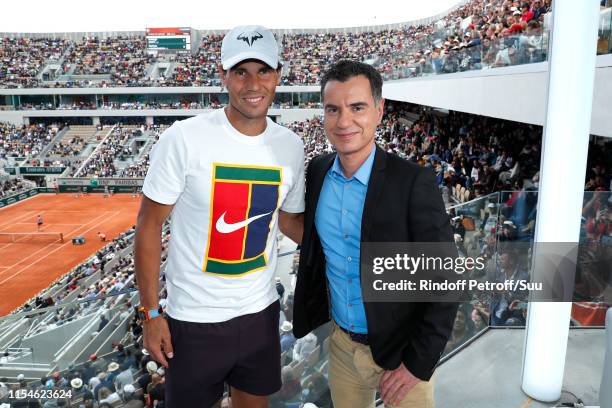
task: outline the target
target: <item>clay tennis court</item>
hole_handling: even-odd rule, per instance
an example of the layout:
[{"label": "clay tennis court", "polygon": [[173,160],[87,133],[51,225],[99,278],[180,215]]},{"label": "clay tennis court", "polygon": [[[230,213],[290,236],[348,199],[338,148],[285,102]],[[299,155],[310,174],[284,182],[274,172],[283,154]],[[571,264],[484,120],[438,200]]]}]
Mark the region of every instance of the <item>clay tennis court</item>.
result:
[{"label": "clay tennis court", "polygon": [[[0,209],[0,316],[5,315],[38,293],[52,282],[89,257],[106,244],[100,241],[97,234],[101,232],[105,234],[108,242],[135,224],[140,198],[127,194],[116,194],[105,199],[102,194],[91,194],[77,197],[73,194],[41,194],[23,201]],[[55,234],[35,236],[21,235],[7,236],[6,233],[37,233],[37,218],[39,213],[44,220],[39,232],[44,234],[51,233]],[[84,245],[73,245],[71,239],[76,236],[83,236],[87,240]],[[63,233],[63,242],[59,242],[59,233]]]}]

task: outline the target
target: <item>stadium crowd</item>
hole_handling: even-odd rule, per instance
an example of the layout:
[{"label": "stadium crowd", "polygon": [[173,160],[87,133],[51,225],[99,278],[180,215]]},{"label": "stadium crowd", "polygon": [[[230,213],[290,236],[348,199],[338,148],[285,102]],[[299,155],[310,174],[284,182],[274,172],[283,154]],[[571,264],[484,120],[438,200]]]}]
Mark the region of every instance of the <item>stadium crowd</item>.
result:
[{"label": "stadium crowd", "polygon": [[[124,167],[119,171],[118,177],[129,177],[144,178],[148,169],[149,161],[149,156],[148,152],[152,146],[151,144],[148,151],[142,155],[142,156],[138,161],[131,163]],[[156,142],[161,134],[166,130],[168,126],[162,125],[154,125],[149,127],[149,138],[151,138]]]},{"label": "stadium crowd", "polygon": [[6,197],[12,196],[28,190],[33,188],[33,183],[25,181],[18,177],[13,178],[7,178],[4,180],[0,180],[0,199]]},{"label": "stadium crowd", "polygon": [[[204,109],[205,107],[202,103],[191,101],[180,102],[125,102],[121,103],[117,102],[106,102],[100,105],[100,109],[105,109],[109,110],[113,109],[124,110],[132,110],[155,109]],[[94,106],[93,109],[97,109]]]},{"label": "stadium crowd", "polygon": [[[131,298],[135,286],[133,257],[131,253],[134,231],[134,226],[112,241],[88,260],[58,280],[46,290],[20,308],[21,313],[51,306],[59,306],[54,310],[40,316],[35,329],[36,333],[53,330],[69,322],[85,316],[93,316],[98,319],[97,329],[90,334],[93,339],[110,323],[117,327],[125,322],[129,328],[125,336],[112,342],[114,352],[102,358],[93,353],[86,363],[78,365],[70,364],[67,370],[56,371],[38,381],[28,382],[23,374],[19,374],[10,389],[70,391],[72,397],[52,399],[23,398],[28,407],[59,407],[63,406],[84,407],[118,407],[139,407],[152,406],[155,401],[163,401],[163,369],[158,370],[156,363],[151,360],[139,341],[142,331],[142,326],[135,314]],[[3,377],[0,381],[0,404],[6,400],[9,388],[7,379]],[[170,236],[166,232],[161,240],[164,260]],[[11,355],[6,352],[5,357],[8,362]]]},{"label": "stadium crowd", "polygon": [[38,87],[39,83],[38,75],[46,63],[50,61],[58,61],[62,56],[69,46],[71,42],[69,40],[61,39],[29,38],[18,38],[0,37],[0,87],[5,88]]},{"label": "stadium crowd", "polygon": [[143,131],[139,128],[131,127],[124,127],[119,123],[113,130],[101,143],[78,171],[74,175],[74,177],[85,177],[89,176],[102,177],[116,177],[118,170],[115,164],[115,160],[125,158],[134,154],[134,149],[130,142],[134,138],[142,135]]},{"label": "stadium crowd", "polygon": [[[93,339],[109,324],[117,325],[127,322],[127,330],[123,336],[112,340],[113,352],[103,355],[91,354],[85,363],[70,364],[67,369],[54,371],[38,380],[28,380],[20,373],[12,384],[5,378],[0,378],[0,389],[0,404],[7,397],[9,388],[14,392],[21,389],[34,390],[71,391],[71,397],[67,399],[49,399],[42,401],[35,398],[24,398],[31,406],[44,407],[52,401],[55,405],[47,406],[100,407],[163,407],[165,398],[165,370],[154,361],[142,344],[142,323],[134,312],[136,306],[128,295],[133,294],[133,258],[125,253],[132,248],[134,228],[132,228],[108,245],[89,260],[59,280],[48,290],[21,308],[22,312],[52,306],[59,307],[50,313],[37,325],[36,332],[53,330],[71,321],[87,315],[94,316],[99,319],[97,328],[91,335]],[[292,327],[293,294],[291,289],[286,292],[278,277],[276,286],[281,300],[282,310],[279,322],[280,345],[282,349],[282,389],[272,397],[269,405],[273,408],[300,407],[308,401],[320,407],[329,406],[330,396],[327,384],[327,355],[329,347],[329,328],[325,327],[297,341],[291,333]],[[166,223],[162,237],[162,263],[164,260],[170,238]],[[163,284],[164,276],[162,272],[162,282],[160,294],[160,305],[165,308],[167,295]],[[217,407],[227,407],[230,403],[227,391]]]},{"label": "stadium crowd", "polygon": [[81,41],[76,43],[70,50],[63,63],[63,73],[75,75],[109,75],[111,82],[118,86],[130,86],[135,82],[144,77],[149,58],[145,51],[146,41],[144,37],[121,37],[108,37],[104,39],[98,39],[97,37],[85,38]]},{"label": "stadium crowd", "polygon": [[54,156],[65,157],[74,157],[79,155],[85,146],[85,141],[82,137],[76,136],[66,141],[59,141],[54,144],[47,152],[48,157]]},{"label": "stadium crowd", "polygon": [[[463,255],[485,256],[488,268],[484,271],[469,271],[470,277],[502,281],[510,276],[525,277],[526,257],[519,251],[505,244],[531,238],[534,232],[525,230],[534,214],[535,194],[530,188],[537,188],[537,151],[530,146],[530,153],[515,150],[512,140],[518,140],[517,146],[539,145],[539,141],[530,141],[534,131],[531,127],[494,119],[389,102],[384,121],[377,136],[379,146],[423,165],[433,167],[440,178],[452,177],[451,166],[476,185],[475,173],[465,167],[474,161],[488,167],[502,164],[490,187],[507,186],[515,177],[502,178],[501,174],[514,168],[515,160],[521,163],[517,170],[516,182],[522,183],[518,191],[478,200],[450,210],[456,243]],[[63,304],[68,305],[47,318],[36,330],[51,330],[81,316],[98,311],[99,321],[94,337],[109,324],[129,320],[129,331],[114,343],[113,352],[104,356],[91,355],[86,363],[55,372],[34,382],[27,382],[22,375],[12,386],[13,390],[24,388],[72,390],[74,406],[97,407],[117,406],[122,407],[163,406],[165,373],[148,355],[141,342],[142,328],[137,318],[132,316],[134,304],[126,297],[112,296],[101,304],[96,302],[102,296],[133,289],[133,258],[128,252],[134,230],[130,230],[58,282],[48,296],[39,296],[20,310]],[[330,398],[327,381],[328,328],[324,327],[299,340],[292,336],[293,295],[292,288],[286,289],[277,279],[277,290],[281,299],[280,335],[282,388],[270,401],[271,408],[298,407],[307,402],[326,407]],[[508,292],[485,296],[481,293],[473,293],[473,302],[460,305],[446,353],[452,352],[487,325],[516,326],[524,325],[526,309],[520,300],[521,293]],[[591,144],[598,147],[596,154],[590,156],[586,187],[600,193],[611,181],[610,162],[612,143],[594,139]],[[308,157],[330,151],[330,147],[324,139],[319,118],[287,125],[303,137]],[[609,217],[605,228],[610,228],[610,211],[602,215],[602,206],[611,206],[612,200],[604,201],[595,195],[585,206],[586,218],[601,223],[603,217]],[[593,239],[600,229],[598,225],[589,225],[583,226]],[[165,252],[170,236],[166,233],[161,241]],[[84,301],[76,307],[69,302],[79,299]],[[534,183],[529,188],[525,179]],[[165,302],[163,289],[161,304]]]},{"label": "stadium crowd", "polygon": [[39,155],[44,148],[57,134],[61,130],[62,126],[47,126],[43,124],[24,125],[18,126],[8,123],[0,122],[0,159],[8,157],[33,157]]},{"label": "stadium crowd", "polygon": [[[319,84],[321,72],[332,62],[344,58],[356,59],[373,64],[388,79],[434,73],[444,73],[543,61],[546,57],[546,37],[544,33],[544,17],[551,9],[551,0],[472,0],[437,21],[421,26],[407,25],[401,28],[357,33],[352,32],[279,34],[282,58],[285,63],[281,85]],[[145,36],[104,38],[86,37],[79,41],[40,39],[26,39],[0,38],[0,88],[29,87],[203,86],[220,85],[218,68],[222,35],[204,34],[195,54],[153,55],[147,52]],[[62,58],[62,75],[69,77],[64,81],[42,81],[38,77],[47,60],[57,61]],[[155,62],[169,62],[171,67],[168,74],[153,75],[150,69]]]},{"label": "stadium crowd", "polygon": [[399,156],[418,163],[423,166],[432,167],[445,197],[449,197],[452,187],[460,186],[469,191],[468,198],[489,194],[496,191],[521,189],[523,180],[534,178],[539,170],[541,135],[540,127],[453,111],[443,112],[422,106],[390,101],[386,106],[386,113],[379,131],[379,142],[386,150],[397,153]]}]

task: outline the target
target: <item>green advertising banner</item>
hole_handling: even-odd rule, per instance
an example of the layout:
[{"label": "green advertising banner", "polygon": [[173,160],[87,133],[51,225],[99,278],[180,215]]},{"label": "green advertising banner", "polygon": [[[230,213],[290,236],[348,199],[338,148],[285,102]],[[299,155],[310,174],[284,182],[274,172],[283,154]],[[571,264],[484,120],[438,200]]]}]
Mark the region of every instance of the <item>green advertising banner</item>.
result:
[{"label": "green advertising banner", "polygon": [[[107,188],[110,193],[129,193],[133,194],[139,192],[143,184],[144,179],[114,179],[110,178],[104,179],[97,179],[76,178],[72,179],[59,179],[58,187],[60,193],[105,193]],[[7,197],[0,200],[0,208],[5,207],[41,193],[56,193],[55,188],[45,187],[40,187]]]},{"label": "green advertising banner", "polygon": [[4,207],[8,205],[16,203],[38,194],[39,193],[38,189],[32,189],[19,194],[18,194],[2,199],[0,199],[0,208]]},{"label": "green advertising banner", "polygon": [[114,187],[141,187],[144,182],[144,178],[58,178],[57,181],[61,191],[61,186],[88,187],[92,188],[101,187],[103,192],[105,186]]},{"label": "green advertising banner", "polygon": [[[37,167],[31,166],[27,167],[19,167],[19,171],[21,175],[36,175],[57,174],[61,174],[65,171],[66,167],[47,167],[39,166]],[[4,171],[11,175],[16,175],[16,167],[5,167]]]},{"label": "green advertising banner", "polygon": [[[59,193],[106,193],[106,186],[77,186],[59,185]],[[137,186],[108,186],[109,192],[116,193],[135,193],[141,188]]]},{"label": "green advertising banner", "polygon": [[61,174],[65,171],[66,167],[46,167],[41,166],[37,167],[20,167],[19,170],[22,175],[29,175],[50,174]]}]

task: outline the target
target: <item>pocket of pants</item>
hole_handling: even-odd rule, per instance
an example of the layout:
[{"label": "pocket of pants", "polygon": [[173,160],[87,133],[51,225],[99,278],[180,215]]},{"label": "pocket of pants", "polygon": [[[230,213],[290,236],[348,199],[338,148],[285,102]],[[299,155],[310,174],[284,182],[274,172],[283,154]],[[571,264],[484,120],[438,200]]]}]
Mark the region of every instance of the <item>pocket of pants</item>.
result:
[{"label": "pocket of pants", "polygon": [[353,364],[364,385],[368,387],[378,389],[380,383],[380,379],[384,370],[374,362],[370,351],[362,347],[357,347],[353,356]]}]

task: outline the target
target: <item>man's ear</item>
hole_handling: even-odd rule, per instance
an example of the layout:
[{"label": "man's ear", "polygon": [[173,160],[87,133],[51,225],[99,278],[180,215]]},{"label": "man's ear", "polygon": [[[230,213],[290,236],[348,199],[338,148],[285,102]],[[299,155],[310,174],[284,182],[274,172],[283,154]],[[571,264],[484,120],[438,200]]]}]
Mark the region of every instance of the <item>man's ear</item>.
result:
[{"label": "man's ear", "polygon": [[279,65],[276,70],[278,78],[277,79],[277,86],[280,85],[281,81],[282,73],[283,66],[279,63]]},{"label": "man's ear", "polygon": [[221,64],[219,64],[218,67],[219,73],[220,71],[222,85],[225,86],[226,84],[227,75],[227,71],[224,70]]}]

